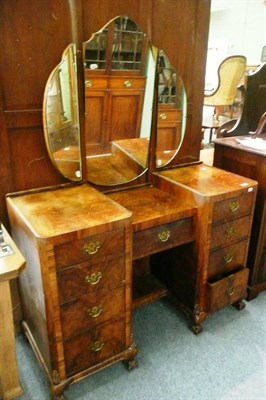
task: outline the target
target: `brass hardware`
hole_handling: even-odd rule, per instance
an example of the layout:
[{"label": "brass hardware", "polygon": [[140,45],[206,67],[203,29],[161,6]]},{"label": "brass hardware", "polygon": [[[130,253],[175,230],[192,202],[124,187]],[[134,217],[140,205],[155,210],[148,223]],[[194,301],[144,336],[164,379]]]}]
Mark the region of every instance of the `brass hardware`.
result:
[{"label": "brass hardware", "polygon": [[100,305],[98,306],[96,306],[89,309],[87,309],[88,314],[93,318],[95,318],[99,316],[102,312],[103,311],[103,307]]},{"label": "brass hardware", "polygon": [[98,284],[100,280],[102,277],[102,273],[100,272],[95,272],[97,273],[92,273],[92,274],[85,277],[85,282],[89,284],[94,285]]},{"label": "brass hardware", "polygon": [[234,201],[229,203],[229,207],[232,212],[234,212],[238,210],[240,206],[238,201]]},{"label": "brass hardware", "polygon": [[159,116],[159,118],[163,120],[167,119],[167,115],[165,113],[161,113]]},{"label": "brass hardware", "polygon": [[235,292],[235,288],[233,287],[231,287],[227,289],[227,292],[229,296],[232,296]]},{"label": "brass hardware", "polygon": [[98,341],[95,341],[93,344],[92,342],[91,349],[93,352],[98,352],[103,348],[104,344],[104,342]]},{"label": "brass hardware", "polygon": [[84,244],[83,249],[86,254],[90,254],[91,255],[97,253],[100,247],[101,246],[99,241],[95,241],[91,240],[89,242]]},{"label": "brass hardware", "polygon": [[132,86],[132,82],[128,80],[127,80],[125,81],[124,82],[124,86],[128,88]]},{"label": "brass hardware", "polygon": [[226,227],[226,233],[228,237],[231,237],[235,232],[236,234],[236,228],[232,227],[228,227],[227,229]]},{"label": "brass hardware", "polygon": [[226,264],[227,262],[227,264],[230,263],[232,260],[233,262],[234,256],[235,255],[226,255],[228,256],[224,256],[223,258]]},{"label": "brass hardware", "polygon": [[85,86],[88,87],[92,87],[93,86],[93,82],[90,80],[86,80],[85,82]]},{"label": "brass hardware", "polygon": [[157,236],[160,241],[165,242],[170,238],[170,232],[168,229],[167,231],[163,231],[159,233],[158,234]]}]

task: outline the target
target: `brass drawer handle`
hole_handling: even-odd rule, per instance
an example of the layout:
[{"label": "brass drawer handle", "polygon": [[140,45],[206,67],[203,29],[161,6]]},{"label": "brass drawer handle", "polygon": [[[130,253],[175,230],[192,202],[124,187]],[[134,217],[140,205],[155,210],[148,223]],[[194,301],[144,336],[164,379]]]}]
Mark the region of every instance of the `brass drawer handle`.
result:
[{"label": "brass drawer handle", "polygon": [[235,288],[233,287],[231,287],[227,289],[227,292],[229,296],[232,296],[235,292]]},{"label": "brass drawer handle", "polygon": [[93,82],[90,80],[86,80],[85,82],[85,86],[88,87],[88,88],[93,86]]},{"label": "brass drawer handle", "polygon": [[234,201],[229,203],[229,207],[232,212],[234,212],[238,210],[240,206],[238,201]]},{"label": "brass drawer handle", "polygon": [[102,313],[103,309],[102,305],[98,305],[100,306],[96,306],[89,309],[87,309],[88,314],[93,318],[96,318],[97,317]]},{"label": "brass drawer handle", "polygon": [[234,227],[229,227],[227,228],[226,229],[226,233],[228,237],[230,237],[234,234],[236,233],[236,228]]},{"label": "brass drawer handle", "polygon": [[95,272],[97,273],[92,273],[92,274],[85,277],[85,282],[91,285],[95,285],[99,283],[99,282],[102,277],[102,273],[100,272]]},{"label": "brass drawer handle", "polygon": [[89,242],[84,244],[83,249],[85,253],[91,255],[97,253],[101,245],[99,241],[95,241],[91,240]]},{"label": "brass drawer handle", "polygon": [[157,235],[158,239],[162,242],[166,242],[169,239],[171,234],[169,230],[165,231],[163,231],[157,234],[159,235]]},{"label": "brass drawer handle", "polygon": [[224,256],[223,258],[226,264],[228,264],[233,261],[234,257],[234,255],[226,255],[228,256]]},{"label": "brass drawer handle", "polygon": [[100,341],[95,341],[93,344],[92,342],[91,349],[93,352],[100,352],[98,351],[102,350],[103,346],[104,346],[104,342]]},{"label": "brass drawer handle", "polygon": [[128,80],[124,81],[124,86],[128,88],[130,88],[132,86],[132,82]]},{"label": "brass drawer handle", "polygon": [[165,120],[167,119],[167,115],[165,113],[161,113],[159,116],[160,119]]}]

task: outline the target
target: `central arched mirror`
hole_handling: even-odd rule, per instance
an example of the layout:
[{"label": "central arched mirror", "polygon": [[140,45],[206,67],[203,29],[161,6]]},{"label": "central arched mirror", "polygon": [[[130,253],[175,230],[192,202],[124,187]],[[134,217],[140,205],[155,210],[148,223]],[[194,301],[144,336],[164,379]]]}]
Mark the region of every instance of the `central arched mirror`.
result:
[{"label": "central arched mirror", "polygon": [[[133,182],[147,171],[149,164],[154,98],[156,94],[158,102],[156,156],[156,168],[165,167],[176,155],[184,138],[186,122],[186,92],[181,78],[173,67],[164,51],[158,49],[150,43],[146,35],[135,22],[126,16],[120,16],[113,19],[83,44],[85,117],[84,132],[84,150],[82,154],[86,157],[86,175],[81,178],[96,185],[107,187],[115,186]],[[63,54],[62,62],[52,73],[46,89],[44,101],[44,121],[47,147],[53,162],[64,176],[72,180],[80,179],[81,167],[77,96],[77,91],[73,91],[73,82],[77,90],[76,82],[72,76],[75,71],[75,45],[70,45]],[[73,162],[73,154],[79,159],[70,174],[69,167],[74,165],[66,162],[66,153]],[[53,109],[55,102],[53,97],[55,93],[61,107],[56,114]],[[55,114],[60,119],[59,130],[55,123]],[[62,70],[67,70],[63,75]]]}]

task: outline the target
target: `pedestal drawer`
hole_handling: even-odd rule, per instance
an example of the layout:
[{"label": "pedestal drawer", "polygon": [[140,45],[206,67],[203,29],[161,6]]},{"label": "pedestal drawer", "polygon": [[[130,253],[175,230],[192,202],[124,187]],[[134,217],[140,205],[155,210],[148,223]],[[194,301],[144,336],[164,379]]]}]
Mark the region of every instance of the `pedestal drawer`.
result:
[{"label": "pedestal drawer", "polygon": [[101,290],[91,294],[83,296],[79,299],[62,305],[60,309],[61,313],[61,317],[63,338],[65,339],[98,324],[113,318],[121,317],[125,312],[125,287],[124,285],[114,290]]},{"label": "pedestal drawer", "polygon": [[226,247],[216,251],[211,252],[210,255],[208,271],[208,279],[212,278],[217,277],[226,273],[234,270],[240,267],[244,267],[246,261],[247,243],[246,239],[242,241],[237,243]]},{"label": "pedestal drawer", "polygon": [[163,225],[157,226],[157,227],[136,232],[133,235],[133,259],[141,258],[152,254],[161,251],[165,250],[178,245],[181,243],[183,244],[187,242],[193,241],[194,237],[193,236],[194,231],[193,228],[193,218],[187,218],[175,222]]},{"label": "pedestal drawer", "polygon": [[217,223],[221,221],[222,222],[234,219],[251,213],[253,205],[255,192],[253,187],[251,187],[249,192],[245,193],[242,195],[234,198],[228,199],[215,203],[213,209],[213,224]]},{"label": "pedestal drawer", "polygon": [[208,307],[210,312],[220,309],[227,305],[231,304],[246,297],[247,284],[249,271],[247,268],[245,268],[220,280],[212,283],[207,283],[208,295]]},{"label": "pedestal drawer", "polygon": [[234,242],[248,238],[250,231],[250,224],[251,216],[246,216],[248,217],[239,218],[214,227],[212,228],[211,239],[211,248],[213,249],[218,247],[227,245]]},{"label": "pedestal drawer", "polygon": [[124,281],[125,277],[125,263],[124,256],[118,257],[107,257],[96,260],[92,263],[87,262],[62,269],[57,271],[58,284],[59,300],[60,304],[76,299],[83,295],[97,291],[104,287],[117,285],[120,282]]},{"label": "pedestal drawer", "polygon": [[106,232],[88,237],[69,242],[56,246],[55,247],[55,259],[57,268],[61,268],[65,266],[68,266],[80,263],[84,261],[89,261],[95,259],[95,257],[101,257],[106,256],[110,254],[116,254],[124,250],[124,230],[120,229],[109,232]]},{"label": "pedestal drawer", "polygon": [[64,350],[66,369],[67,376],[71,375],[90,367],[95,366],[99,363],[112,357],[118,354],[125,349],[125,322],[123,319],[105,325],[97,326],[80,335],[74,337],[64,342]]}]

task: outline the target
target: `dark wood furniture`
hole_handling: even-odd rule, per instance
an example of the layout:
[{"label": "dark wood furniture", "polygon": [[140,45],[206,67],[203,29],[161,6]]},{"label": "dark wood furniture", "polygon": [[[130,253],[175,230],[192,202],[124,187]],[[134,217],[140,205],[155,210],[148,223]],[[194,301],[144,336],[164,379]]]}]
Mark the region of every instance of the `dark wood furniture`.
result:
[{"label": "dark wood furniture", "polygon": [[[258,193],[250,242],[247,265],[250,271],[248,285],[248,299],[250,300],[257,296],[260,291],[266,289],[266,150],[259,150],[242,145],[239,140],[251,139],[251,136],[236,136],[238,137],[219,138],[214,140],[215,145],[214,160],[214,165],[229,171],[240,174],[247,177],[258,181]],[[266,141],[266,135],[262,134],[257,137]]]}]

